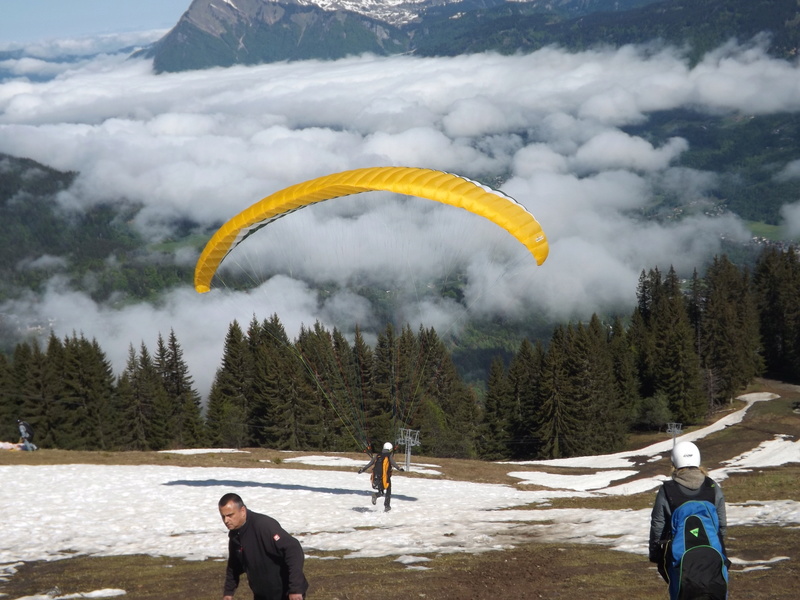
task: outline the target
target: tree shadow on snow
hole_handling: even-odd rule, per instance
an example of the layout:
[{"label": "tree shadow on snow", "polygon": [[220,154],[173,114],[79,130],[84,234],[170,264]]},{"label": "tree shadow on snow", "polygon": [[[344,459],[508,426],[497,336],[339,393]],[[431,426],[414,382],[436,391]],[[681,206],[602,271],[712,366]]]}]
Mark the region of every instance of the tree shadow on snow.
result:
[{"label": "tree shadow on snow", "polygon": [[[180,480],[170,481],[162,484],[168,486],[215,487],[229,487],[233,488],[250,487],[257,487],[284,490],[307,491],[332,494],[337,495],[344,495],[371,496],[373,490],[357,490],[337,488],[321,487],[316,487],[304,485],[279,483],[267,483],[248,481],[207,479],[209,480]],[[392,500],[407,501],[417,501],[418,498],[392,492]]]}]

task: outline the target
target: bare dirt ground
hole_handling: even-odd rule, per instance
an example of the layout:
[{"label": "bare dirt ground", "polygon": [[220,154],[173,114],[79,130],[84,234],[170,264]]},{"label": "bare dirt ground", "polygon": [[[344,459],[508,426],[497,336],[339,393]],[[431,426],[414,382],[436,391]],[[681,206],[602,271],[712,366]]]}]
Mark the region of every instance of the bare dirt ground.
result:
[{"label": "bare dirt ground", "polygon": [[[409,570],[391,557],[376,559],[309,560],[306,564],[306,574],[310,582],[309,600],[488,600],[500,598],[540,599],[640,600],[666,598],[666,586],[651,565],[643,557],[594,546],[531,544],[509,550],[472,555],[462,554],[435,557],[425,571]],[[1,589],[11,600],[58,588],[56,595],[115,588],[127,590],[126,598],[138,600],[217,600],[221,597],[224,563],[216,561],[190,562],[160,557],[130,556],[101,558],[84,557],[47,563],[28,563]],[[729,600],[789,600],[797,597],[796,588],[800,571],[797,551],[800,547],[800,531],[796,528],[754,528],[732,528],[732,555],[742,555],[740,547],[746,545],[746,556],[760,560],[787,555],[787,548],[793,548],[792,558],[775,563],[767,570],[743,571],[741,567],[733,567]],[[245,587],[236,597],[252,598]]]}]

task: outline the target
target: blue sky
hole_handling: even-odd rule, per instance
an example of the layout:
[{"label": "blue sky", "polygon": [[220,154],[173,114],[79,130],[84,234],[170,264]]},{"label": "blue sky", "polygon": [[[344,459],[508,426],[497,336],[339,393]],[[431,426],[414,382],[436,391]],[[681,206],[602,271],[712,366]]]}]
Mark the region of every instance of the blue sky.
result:
[{"label": "blue sky", "polygon": [[191,0],[3,0],[0,21],[0,43],[18,42],[22,43],[91,35],[172,28],[191,3]]}]

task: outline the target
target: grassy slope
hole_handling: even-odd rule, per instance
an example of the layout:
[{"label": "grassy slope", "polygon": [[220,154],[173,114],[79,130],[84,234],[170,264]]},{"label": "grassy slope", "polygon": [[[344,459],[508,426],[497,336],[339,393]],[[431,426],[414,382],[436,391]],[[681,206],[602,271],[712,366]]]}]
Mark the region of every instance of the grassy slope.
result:
[{"label": "grassy slope", "polygon": [[[312,587],[308,597],[315,600],[404,599],[485,599],[510,596],[517,598],[573,598],[585,594],[596,600],[642,599],[666,597],[665,585],[643,557],[595,546],[539,544],[532,538],[529,544],[501,552],[433,556],[428,571],[409,570],[391,557],[374,559],[308,560],[305,568]],[[192,562],[160,557],[126,556],[121,557],[84,557],[23,565],[11,581],[0,584],[0,592],[12,599],[58,587],[61,594],[84,592],[104,588],[125,588],[129,599],[197,600],[219,598],[224,568],[219,561]],[[789,557],[764,570],[744,571],[741,565],[733,567],[731,600],[792,598],[800,568],[800,528],[770,526],[730,527],[728,547],[734,559],[763,561],[777,556]],[[792,403],[800,399],[800,390],[771,382],[760,382],[755,391],[775,391],[782,399],[754,405],[742,423],[704,439],[704,463],[711,468],[778,435],[800,436],[800,415],[791,411]],[[185,466],[265,467],[261,459],[272,458],[276,468],[283,468],[279,453],[259,448],[248,454],[182,456],[147,453],[103,453],[44,451],[33,453],[7,452],[0,454],[0,464],[63,464],[85,462],[104,464],[155,464]],[[800,498],[800,465],[794,464],[735,475],[723,483],[729,503]],[[422,461],[436,461],[447,478],[514,484],[506,474],[507,466],[471,461],[417,458]],[[652,492],[629,497],[562,500],[553,505],[614,509],[640,509],[652,505]],[[629,441],[632,450],[665,439],[664,434],[640,436]],[[666,473],[668,466],[665,460],[647,464],[655,472]],[[249,598],[244,589],[238,596]],[[304,468],[294,463],[290,468]]]}]

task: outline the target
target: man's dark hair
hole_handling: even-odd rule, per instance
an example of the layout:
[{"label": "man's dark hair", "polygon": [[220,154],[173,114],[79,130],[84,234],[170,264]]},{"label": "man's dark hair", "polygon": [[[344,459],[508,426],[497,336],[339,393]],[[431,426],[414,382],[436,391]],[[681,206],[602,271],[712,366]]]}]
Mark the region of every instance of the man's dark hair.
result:
[{"label": "man's dark hair", "polygon": [[238,494],[232,493],[227,493],[220,498],[218,506],[221,507],[226,506],[228,503],[233,502],[237,508],[241,508],[245,505],[242,499]]}]

